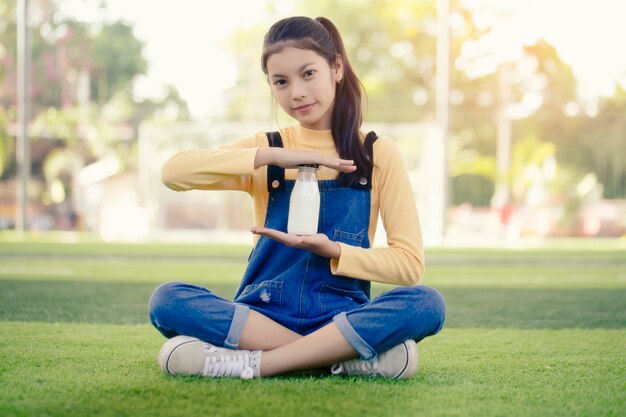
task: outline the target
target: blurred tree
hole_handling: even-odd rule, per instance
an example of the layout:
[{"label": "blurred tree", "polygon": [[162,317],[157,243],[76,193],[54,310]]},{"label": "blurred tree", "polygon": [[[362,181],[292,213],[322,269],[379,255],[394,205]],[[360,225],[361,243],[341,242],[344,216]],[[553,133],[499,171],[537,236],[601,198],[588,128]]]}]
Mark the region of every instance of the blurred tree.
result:
[{"label": "blurred tree", "polygon": [[15,0],[6,1],[0,2],[0,93],[0,104],[4,104],[6,95],[15,92],[9,92],[16,83],[15,79],[12,79],[10,84],[3,82],[15,67],[15,46],[17,42],[16,15],[16,4]]},{"label": "blurred tree", "polygon": [[[577,143],[583,151],[573,152],[572,146],[563,146],[561,158],[578,166],[582,165],[587,166],[589,171],[596,174],[599,182],[603,185],[604,198],[615,199],[626,199],[626,88],[619,86],[613,96],[599,100],[597,116],[589,115],[583,119],[585,125],[577,137]],[[581,161],[581,154],[588,155],[588,159]]]},{"label": "blurred tree", "polygon": [[14,152],[13,145],[14,143],[9,136],[7,129],[8,125],[8,119],[2,107],[0,107],[0,178],[2,178],[6,168],[8,165]]},{"label": "blurred tree", "polygon": [[[44,203],[62,205],[67,211],[72,198],[77,192],[74,188],[81,168],[102,158],[114,159],[121,169],[136,168],[137,130],[140,123],[147,118],[172,121],[190,119],[187,104],[173,86],[166,86],[163,97],[143,100],[134,96],[134,81],[147,71],[147,63],[143,56],[143,44],[134,35],[131,25],[125,22],[83,22],[58,13],[57,0],[32,0],[29,4],[29,31],[31,39],[32,70],[30,80],[31,120],[30,131],[33,148],[39,147],[38,160],[33,160],[33,180],[44,182],[45,190],[40,197]],[[0,3],[0,175],[5,172],[5,177],[14,173],[6,169],[6,162],[11,161],[13,139],[5,138],[5,133],[15,120],[16,94],[16,25],[15,0]]]},{"label": "blurred tree", "polygon": [[556,108],[541,114],[536,118],[520,123],[520,129],[527,128],[527,125],[534,122],[533,128],[543,137],[549,138],[557,144],[557,157],[565,164],[578,167],[581,171],[594,173],[603,187],[603,197],[609,199],[626,199],[626,116],[626,90],[618,86],[614,95],[589,102],[571,101],[567,103],[560,109]]},{"label": "blurred tree", "polygon": [[[102,105],[110,99],[114,94],[132,81],[137,75],[146,73],[147,63],[142,55],[143,44],[135,37],[129,24],[120,21],[99,25],[92,25],[61,15],[57,12],[55,2],[51,0],[39,0],[30,3],[31,15],[30,23],[31,51],[33,65],[31,83],[31,101],[33,117],[47,107],[70,107],[79,102],[95,101]],[[6,109],[15,106],[16,94],[14,87],[16,78],[15,0],[6,0],[0,8],[0,53],[0,60],[2,67],[0,74],[0,102]]]},{"label": "blurred tree", "polygon": [[148,65],[142,55],[143,44],[134,36],[131,25],[118,21],[103,26],[94,37],[91,45],[93,65],[93,74],[90,85],[93,99],[99,103],[105,103],[117,92],[123,89],[137,74],[145,74]]},{"label": "blurred tree", "polygon": [[271,116],[272,100],[270,90],[262,72],[260,63],[261,58],[263,37],[267,28],[260,25],[238,31],[231,37],[226,47],[236,59],[238,81],[233,87],[226,91],[224,98],[224,105],[220,108],[219,113],[214,115],[215,118],[234,122],[246,120],[270,120]]},{"label": "blurred tree", "polygon": [[[52,123],[47,128],[49,132],[55,131],[59,138],[75,145],[78,137],[85,138],[88,125],[101,123],[93,118],[100,112],[115,116],[98,119],[111,125],[137,127],[141,121],[169,108],[168,117],[176,119],[190,119],[187,104],[173,86],[166,86],[164,97],[156,99],[136,99],[133,94],[133,80],[147,71],[147,63],[142,55],[144,45],[134,36],[131,25],[120,21],[97,24],[82,22],[59,14],[55,2],[51,0],[35,0],[30,3],[31,11],[30,27],[32,50],[33,73],[31,79],[31,118]],[[8,0],[0,5],[0,105],[6,109],[9,119],[14,119],[16,100],[15,82],[16,76],[15,53],[15,0]],[[39,133],[46,133],[40,128]]]},{"label": "blurred tree", "polygon": [[575,234],[579,225],[579,216],[580,210],[585,202],[595,202],[601,195],[602,191],[595,175],[583,170],[578,166],[569,166],[557,160],[557,147],[555,143],[543,140],[530,134],[516,141],[512,153],[512,165],[509,179],[512,186],[513,203],[517,206],[523,206],[530,209],[529,213],[530,217],[543,207],[551,207],[558,208],[558,216],[549,233],[553,235],[568,235]]},{"label": "blurred tree", "polygon": [[[597,100],[582,100],[578,94],[578,83],[570,66],[563,61],[555,47],[540,38],[532,45],[520,45],[522,53],[515,53],[515,45],[509,45],[506,50],[498,51],[499,60],[488,56],[490,46],[497,45],[497,38],[506,37],[515,25],[508,25],[506,14],[511,11],[504,6],[504,14],[493,25],[476,27],[475,11],[463,6],[469,2],[453,1],[452,26],[464,27],[466,35],[452,37],[452,58],[456,69],[452,71],[451,118],[452,138],[470,138],[468,146],[486,156],[494,155],[498,127],[502,118],[508,120],[513,147],[529,135],[544,138],[556,145],[555,157],[575,175],[581,176],[588,172],[594,173],[603,185],[605,198],[626,198],[626,165],[623,160],[626,153],[626,96],[623,88],[618,87],[614,96]],[[474,67],[466,58],[475,54]],[[458,32],[452,27],[453,35]]]}]

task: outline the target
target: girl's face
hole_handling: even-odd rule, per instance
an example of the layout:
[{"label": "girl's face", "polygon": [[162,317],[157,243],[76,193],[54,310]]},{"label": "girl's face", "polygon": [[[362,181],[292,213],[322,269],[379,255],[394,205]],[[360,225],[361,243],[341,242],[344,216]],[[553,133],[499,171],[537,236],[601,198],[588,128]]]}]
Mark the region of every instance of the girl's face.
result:
[{"label": "girl's face", "polygon": [[331,121],[336,89],[336,83],[340,81],[343,75],[341,60],[337,59],[337,64],[332,68],[325,59],[312,50],[306,50],[293,47],[285,47],[282,51],[270,55],[266,64],[270,86],[275,97],[284,111],[299,122],[303,127],[316,130],[331,130]]}]

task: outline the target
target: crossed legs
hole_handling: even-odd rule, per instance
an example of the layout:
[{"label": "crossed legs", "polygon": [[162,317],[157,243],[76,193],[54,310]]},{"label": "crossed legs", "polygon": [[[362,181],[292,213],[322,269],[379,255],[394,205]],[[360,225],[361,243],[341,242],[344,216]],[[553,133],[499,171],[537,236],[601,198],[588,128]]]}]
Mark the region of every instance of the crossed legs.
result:
[{"label": "crossed legs", "polygon": [[192,336],[214,345],[237,349],[263,351],[260,373],[263,377],[305,370],[317,369],[355,358],[373,359],[380,352],[384,352],[409,339],[417,341],[437,333],[443,325],[445,313],[445,302],[437,291],[428,287],[399,287],[380,295],[373,301],[338,315],[330,323],[305,336],[296,333],[257,311],[221,298],[205,288],[183,283],[166,283],[156,289],[150,300],[150,319],[157,329],[168,338],[180,335]]},{"label": "crossed legs", "polygon": [[263,359],[261,363],[261,376],[269,376],[304,370],[315,369],[358,357],[358,353],[347,341],[334,322],[327,325],[308,335],[303,336],[290,330],[258,312],[251,309],[239,340],[239,348],[249,350],[263,350]]}]

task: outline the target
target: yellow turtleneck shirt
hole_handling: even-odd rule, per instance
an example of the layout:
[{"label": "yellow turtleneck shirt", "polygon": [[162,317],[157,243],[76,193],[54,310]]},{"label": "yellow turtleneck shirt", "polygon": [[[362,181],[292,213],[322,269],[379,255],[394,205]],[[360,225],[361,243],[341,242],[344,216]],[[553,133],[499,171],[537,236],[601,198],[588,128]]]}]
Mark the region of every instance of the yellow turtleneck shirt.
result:
[{"label": "yellow turtleneck shirt", "polygon": [[[339,259],[330,259],[332,274],[396,285],[416,285],[424,274],[424,258],[420,224],[416,206],[403,158],[397,145],[390,138],[382,136],[374,143],[370,217],[368,235],[371,243],[374,239],[379,213],[387,236],[387,247],[361,248],[339,242],[341,253]],[[236,190],[248,192],[253,198],[253,225],[263,227],[268,201],[266,174],[267,166],[253,168],[257,149],[269,147],[266,133],[260,132],[253,136],[246,137],[214,149],[196,149],[179,152],[166,161],[162,168],[162,182],[174,191],[198,190]],[[338,158],[330,130],[311,130],[298,125],[279,129],[285,149],[313,151]],[[322,166],[317,174],[320,180],[336,179],[338,172]],[[297,169],[285,169],[285,179],[295,179]],[[255,244],[260,236],[255,235]]]}]

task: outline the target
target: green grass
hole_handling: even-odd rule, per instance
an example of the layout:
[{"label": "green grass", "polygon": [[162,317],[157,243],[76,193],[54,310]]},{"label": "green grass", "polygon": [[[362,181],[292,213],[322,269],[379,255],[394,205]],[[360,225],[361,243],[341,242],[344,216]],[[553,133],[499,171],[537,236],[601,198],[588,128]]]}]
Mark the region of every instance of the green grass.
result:
[{"label": "green grass", "polygon": [[[86,240],[78,244],[61,244],[40,239],[18,242],[0,238],[0,416],[300,416],[624,416],[626,393],[626,255],[621,245],[555,245],[547,249],[512,250],[502,249],[427,249],[427,274],[423,283],[440,289],[448,304],[446,326],[440,334],[420,342],[420,367],[414,379],[403,381],[331,377],[291,376],[248,381],[228,379],[171,378],[160,372],[155,357],[164,339],[147,322],[147,301],[153,289],[162,281],[181,280],[206,285],[225,297],[233,296],[250,248],[240,246],[155,244],[151,245],[109,244]],[[374,295],[391,287],[374,285]]]}]

